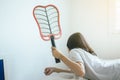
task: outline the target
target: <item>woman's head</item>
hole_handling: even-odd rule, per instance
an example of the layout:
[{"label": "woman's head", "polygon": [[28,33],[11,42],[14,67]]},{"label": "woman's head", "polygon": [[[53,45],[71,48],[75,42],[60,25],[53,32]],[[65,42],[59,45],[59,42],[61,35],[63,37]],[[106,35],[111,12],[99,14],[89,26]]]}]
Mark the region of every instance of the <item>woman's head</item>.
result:
[{"label": "woman's head", "polygon": [[81,48],[88,52],[93,53],[95,52],[89,47],[89,46],[85,40],[82,34],[78,32],[77,32],[73,34],[69,37],[67,44],[68,49],[70,50],[76,48]]}]

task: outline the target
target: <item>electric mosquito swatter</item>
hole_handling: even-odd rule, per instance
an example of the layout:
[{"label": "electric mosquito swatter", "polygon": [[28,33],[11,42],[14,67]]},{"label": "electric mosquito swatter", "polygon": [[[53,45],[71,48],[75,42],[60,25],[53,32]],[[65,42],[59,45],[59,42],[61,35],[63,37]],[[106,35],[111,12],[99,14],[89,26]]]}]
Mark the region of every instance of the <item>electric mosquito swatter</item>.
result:
[{"label": "electric mosquito swatter", "polygon": [[[53,47],[56,47],[54,39],[59,39],[61,37],[62,31],[61,33],[60,21],[60,17],[59,12],[56,6],[52,5],[43,6],[39,5],[37,6],[35,6],[33,10],[33,15],[38,27],[40,35],[43,40],[47,41],[51,40],[51,43]],[[59,63],[60,61],[60,60],[55,58],[56,63]]]}]

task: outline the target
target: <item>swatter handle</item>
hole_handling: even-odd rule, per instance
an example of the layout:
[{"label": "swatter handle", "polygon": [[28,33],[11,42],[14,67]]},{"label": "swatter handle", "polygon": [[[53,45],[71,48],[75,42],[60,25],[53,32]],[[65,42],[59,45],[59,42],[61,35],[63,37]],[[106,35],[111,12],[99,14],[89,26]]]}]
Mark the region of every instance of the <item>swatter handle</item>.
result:
[{"label": "swatter handle", "polygon": [[[53,47],[56,47],[54,39],[54,36],[51,36],[51,43]],[[55,58],[55,62],[58,63],[60,62],[60,59]]]}]

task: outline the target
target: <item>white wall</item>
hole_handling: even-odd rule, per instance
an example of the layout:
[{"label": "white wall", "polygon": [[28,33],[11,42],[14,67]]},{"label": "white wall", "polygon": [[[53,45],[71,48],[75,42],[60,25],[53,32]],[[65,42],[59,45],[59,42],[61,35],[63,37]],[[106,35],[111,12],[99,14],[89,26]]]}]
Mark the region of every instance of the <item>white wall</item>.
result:
[{"label": "white wall", "polygon": [[34,19],[32,14],[33,8],[37,5],[42,5],[53,4],[57,6],[60,12],[60,18],[62,30],[62,37],[58,40],[56,41],[56,45],[61,51],[66,52],[67,52],[66,46],[66,42],[67,36],[69,33],[69,22],[68,24],[69,16],[68,10],[69,12],[69,1],[59,0],[61,1],[51,0],[10,0],[12,1],[4,0],[0,0],[0,58],[4,59],[5,69],[5,76],[6,80],[40,80],[41,77],[44,76],[43,71],[44,73],[44,68],[47,66],[51,66],[55,64],[54,58],[52,57],[51,52],[51,45],[50,41],[46,42],[41,39],[39,34],[37,25]]},{"label": "white wall", "polygon": [[72,23],[71,21],[72,28],[71,32],[76,32],[76,31],[80,32],[84,35],[88,42],[98,55],[99,56],[103,58],[109,59],[114,58],[120,58],[120,34],[111,34],[109,30],[109,6],[108,8],[109,4],[109,0],[76,0],[71,2],[72,4],[71,10],[73,11],[71,11],[72,17]]}]

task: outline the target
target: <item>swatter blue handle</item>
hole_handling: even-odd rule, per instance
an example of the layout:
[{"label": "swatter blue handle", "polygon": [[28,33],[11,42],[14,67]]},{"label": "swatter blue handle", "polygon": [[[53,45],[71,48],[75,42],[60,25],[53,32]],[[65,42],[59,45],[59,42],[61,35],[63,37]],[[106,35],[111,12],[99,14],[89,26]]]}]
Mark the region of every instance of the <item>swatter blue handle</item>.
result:
[{"label": "swatter blue handle", "polygon": [[[51,43],[53,47],[56,47],[54,39],[54,36],[51,36]],[[58,63],[60,62],[60,59],[55,58],[55,62]]]}]

